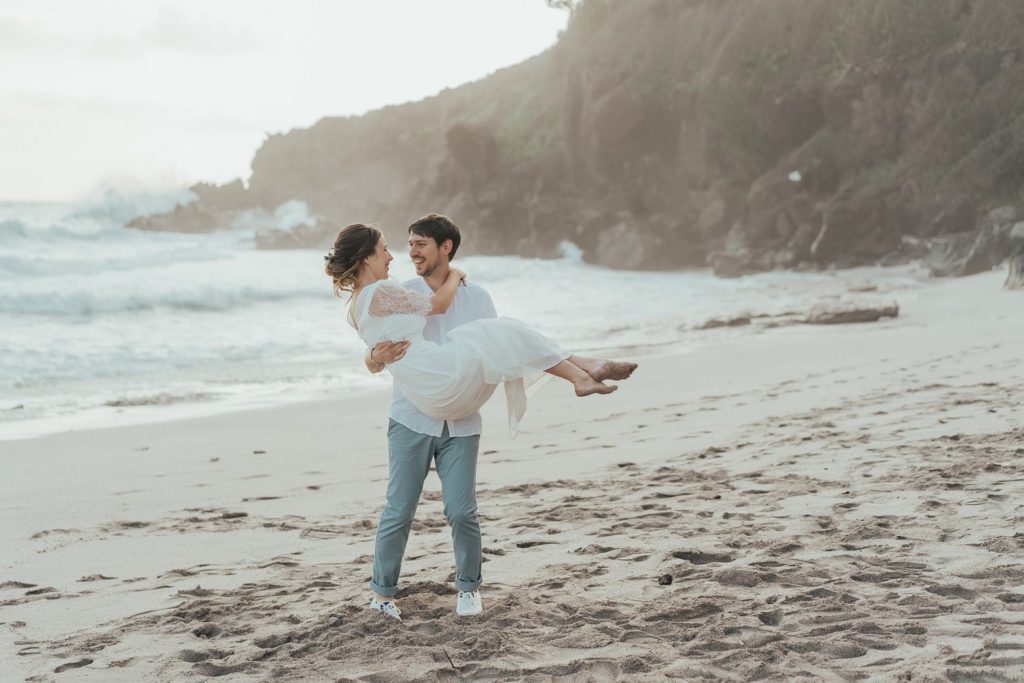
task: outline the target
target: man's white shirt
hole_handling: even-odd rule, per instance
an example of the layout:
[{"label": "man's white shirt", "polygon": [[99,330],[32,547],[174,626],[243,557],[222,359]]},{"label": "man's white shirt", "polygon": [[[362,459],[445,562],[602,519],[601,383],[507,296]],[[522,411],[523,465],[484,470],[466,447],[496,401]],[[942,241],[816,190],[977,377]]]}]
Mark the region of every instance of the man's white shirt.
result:
[{"label": "man's white shirt", "polygon": [[[428,316],[423,335],[426,339],[443,345],[449,341],[448,332],[460,325],[482,318],[496,318],[497,314],[490,296],[483,288],[471,283],[459,287],[452,303],[447,312],[441,315]],[[389,414],[389,418],[420,434],[440,436],[447,421],[450,436],[455,437],[478,435],[482,433],[482,421],[479,412],[456,420],[438,420],[423,413],[408,401],[395,384]],[[433,292],[423,278],[416,278],[402,284],[405,288],[431,296]],[[495,391],[495,385],[481,385],[480,395],[481,403]]]}]

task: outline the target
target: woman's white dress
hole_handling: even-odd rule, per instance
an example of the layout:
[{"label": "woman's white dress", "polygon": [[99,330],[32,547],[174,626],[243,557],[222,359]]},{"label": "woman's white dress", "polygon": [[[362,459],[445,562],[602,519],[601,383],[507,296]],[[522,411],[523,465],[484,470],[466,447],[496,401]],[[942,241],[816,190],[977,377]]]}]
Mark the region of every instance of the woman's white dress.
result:
[{"label": "woman's white dress", "polygon": [[459,419],[480,410],[480,387],[484,384],[506,383],[510,431],[514,434],[527,406],[522,379],[527,375],[542,372],[568,357],[555,343],[517,320],[506,318],[486,318],[463,324],[448,332],[449,343],[441,345],[423,338],[423,330],[432,307],[428,296],[404,288],[389,280],[380,280],[364,288],[359,294],[348,319],[369,348],[382,341],[409,340],[411,344],[402,360],[386,365],[402,393],[422,412],[436,419]]}]

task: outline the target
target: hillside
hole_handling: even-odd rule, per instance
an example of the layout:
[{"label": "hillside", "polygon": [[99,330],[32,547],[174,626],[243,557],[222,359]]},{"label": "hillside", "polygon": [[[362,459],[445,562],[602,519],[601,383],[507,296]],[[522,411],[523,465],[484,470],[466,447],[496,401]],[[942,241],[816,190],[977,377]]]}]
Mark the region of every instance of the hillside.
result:
[{"label": "hillside", "polygon": [[[268,137],[254,157],[248,185],[197,186],[198,204],[137,222],[143,228],[209,229],[224,224],[237,209],[273,209],[287,200],[302,200],[329,225],[376,221],[394,238],[401,238],[408,222],[429,210],[449,214],[467,232],[466,252],[551,256],[562,239],[576,242],[590,261],[623,268],[676,268],[710,263],[723,275],[769,268],[847,266],[921,256],[930,248],[937,272],[962,273],[971,253],[984,268],[1005,257],[1007,237],[1024,203],[1024,4],[992,0],[662,0],[585,0],[555,47],[528,61],[418,103],[389,107],[359,117],[326,118],[311,127]],[[311,229],[301,239],[321,243],[326,236]]]}]

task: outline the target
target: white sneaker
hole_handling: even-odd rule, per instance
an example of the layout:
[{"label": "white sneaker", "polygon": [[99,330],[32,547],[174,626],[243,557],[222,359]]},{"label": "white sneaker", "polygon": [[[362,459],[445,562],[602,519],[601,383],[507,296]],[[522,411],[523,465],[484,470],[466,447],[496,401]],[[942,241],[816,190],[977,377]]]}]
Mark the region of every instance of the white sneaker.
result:
[{"label": "white sneaker", "polygon": [[456,610],[457,614],[464,616],[480,614],[483,610],[481,597],[479,591],[460,591],[458,596]]},{"label": "white sneaker", "polygon": [[400,610],[393,601],[378,602],[376,598],[372,598],[370,602],[369,608],[373,610],[379,611],[391,617],[401,621]]}]

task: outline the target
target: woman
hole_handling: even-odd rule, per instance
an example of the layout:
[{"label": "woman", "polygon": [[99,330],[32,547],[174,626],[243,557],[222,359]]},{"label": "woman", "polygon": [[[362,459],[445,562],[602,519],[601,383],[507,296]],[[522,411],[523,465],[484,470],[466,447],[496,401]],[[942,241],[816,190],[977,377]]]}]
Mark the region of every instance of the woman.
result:
[{"label": "woman", "polygon": [[[456,419],[479,410],[478,392],[470,389],[486,384],[512,382],[534,372],[543,371],[572,383],[577,396],[612,393],[618,388],[603,381],[628,379],[637,364],[579,357],[562,352],[552,341],[516,320],[505,318],[480,319],[460,326],[449,333],[450,342],[442,346],[422,338],[426,317],[447,311],[465,274],[453,267],[447,280],[432,296],[410,291],[388,280],[388,265],[393,258],[379,229],[357,223],[341,231],[326,259],[325,273],[333,279],[335,292],[352,292],[348,320],[369,347],[383,341],[410,340],[410,345],[403,358],[387,366],[403,394],[424,413],[439,419]],[[514,429],[525,410],[525,393],[514,394],[517,405],[509,405],[510,426]]]}]

